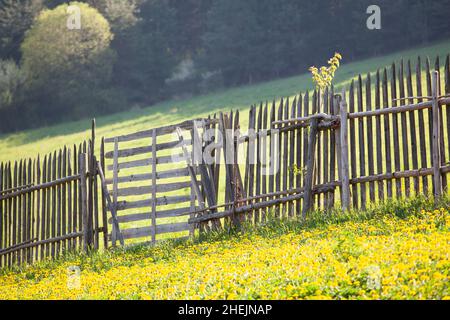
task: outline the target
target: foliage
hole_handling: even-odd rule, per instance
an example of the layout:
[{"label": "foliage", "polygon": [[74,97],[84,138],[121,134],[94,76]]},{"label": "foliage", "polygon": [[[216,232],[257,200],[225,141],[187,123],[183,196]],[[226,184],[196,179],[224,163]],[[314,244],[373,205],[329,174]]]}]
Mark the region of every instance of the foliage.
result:
[{"label": "foliage", "polygon": [[128,92],[130,103],[149,104],[162,99],[165,97],[165,80],[170,77],[175,66],[175,62],[173,53],[176,43],[172,41],[172,35],[177,33],[175,25],[165,22],[173,21],[175,17],[175,13],[173,9],[169,7],[167,0],[147,0],[140,6],[139,20],[135,25],[119,35],[113,43],[113,47],[118,51],[118,61],[114,69],[114,77],[116,85],[126,88]]},{"label": "foliage", "polygon": [[34,19],[44,7],[43,0],[0,0],[0,59],[13,59],[18,63],[20,59],[20,46],[23,40],[25,32],[29,29]]},{"label": "foliage", "polygon": [[[47,262],[15,272],[4,272],[0,279],[0,299],[350,299],[448,299],[450,295],[448,283],[450,272],[447,244],[450,239],[450,214],[447,201],[443,203],[443,208],[434,210],[426,199],[392,202],[363,214],[349,214],[344,217],[330,213],[311,217],[306,223],[275,221],[244,233],[226,233],[194,243],[163,243],[153,248],[143,247],[87,255],[68,255],[65,260],[57,262]],[[67,268],[78,265],[81,269],[80,288],[67,288],[68,273]],[[395,212],[407,212],[403,217]]]},{"label": "foliage", "polygon": [[[55,101],[53,95],[34,90],[23,93],[24,102],[32,112],[37,118],[26,122],[16,117],[10,117],[6,127],[2,125],[2,132],[38,124],[55,122],[61,120],[51,116],[55,113],[54,105],[62,105],[61,100],[77,92],[86,99],[77,103],[77,110],[74,114],[68,113],[66,117],[72,119],[107,111],[126,110],[135,105],[142,107],[170,98],[210,92],[219,89],[294,75],[328,57],[330,47],[341,52],[348,62],[371,56],[379,56],[395,50],[419,46],[450,37],[449,21],[446,16],[450,0],[435,1],[431,3],[421,0],[403,0],[395,1],[381,0],[377,3],[381,8],[382,30],[370,30],[366,27],[367,7],[373,3],[368,0],[357,1],[301,0],[183,0],[78,0],[97,10],[108,21],[114,37],[110,46],[117,54],[117,59],[112,59],[102,64],[111,74],[112,81],[102,80],[102,88],[88,94],[81,93],[87,88],[72,89],[53,87],[61,97]],[[54,9],[68,2],[64,0],[0,0],[0,59],[7,60],[11,59],[22,65],[20,47],[26,32],[43,8]],[[169,81],[177,76],[175,69],[186,61],[192,61],[195,68],[191,76],[182,81]],[[114,101],[104,101],[105,92],[115,93]],[[104,72],[89,68],[101,78]],[[80,82],[76,72],[71,82]],[[20,111],[12,106],[13,114]],[[114,103],[117,97],[122,103]],[[52,82],[46,90],[51,90]]]},{"label": "foliage", "polygon": [[0,60],[0,109],[9,107],[13,105],[16,101],[19,95],[19,92],[23,85],[26,79],[25,74],[16,64],[13,60],[8,60],[4,61]]},{"label": "foliage", "polygon": [[333,57],[328,61],[328,66],[323,66],[319,69],[313,66],[308,70],[311,72],[313,81],[315,84],[317,89],[324,91],[326,87],[330,87],[334,78],[335,73],[340,66],[340,62],[342,58],[341,54],[335,53]]},{"label": "foliage", "polygon": [[[81,14],[81,30],[72,30],[67,27],[68,16],[67,12],[68,4],[63,4],[52,10],[43,10],[27,33],[21,48],[23,53],[23,67],[28,76],[27,84],[29,89],[29,95],[36,101],[46,101],[46,108],[39,111],[49,119],[54,119],[62,115],[86,115],[86,110],[80,108],[79,101],[81,97],[87,100],[95,94],[95,90],[106,86],[111,78],[113,61],[115,56],[110,46],[113,36],[110,30],[109,23],[94,9],[83,3],[74,2],[70,3],[79,7]],[[37,109],[43,106],[39,103]],[[64,114],[60,111],[64,107]]]}]

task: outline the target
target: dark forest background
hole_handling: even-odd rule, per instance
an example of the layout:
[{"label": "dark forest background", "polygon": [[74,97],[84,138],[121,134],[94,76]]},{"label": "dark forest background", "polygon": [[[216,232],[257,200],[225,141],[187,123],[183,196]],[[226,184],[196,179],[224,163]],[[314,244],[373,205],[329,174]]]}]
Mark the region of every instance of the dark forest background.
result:
[{"label": "dark forest background", "polygon": [[[125,110],[137,106],[144,107],[159,101],[205,93],[228,87],[254,83],[305,72],[310,65],[320,64],[336,51],[342,53],[345,62],[383,54],[450,38],[450,0],[384,0],[372,1],[358,0],[92,0],[81,1],[96,9],[108,22],[110,29],[92,33],[93,39],[101,38],[103,42],[82,40],[95,45],[108,44],[94,60],[80,58],[78,64],[69,68],[63,57],[78,50],[49,45],[53,38],[40,34],[38,29],[48,30],[35,22],[45,8],[53,10],[68,1],[52,0],[0,0],[0,133]],[[382,29],[374,31],[366,29],[367,7],[376,3],[381,9]],[[58,59],[45,60],[54,53]],[[110,39],[101,35],[112,34]]]}]

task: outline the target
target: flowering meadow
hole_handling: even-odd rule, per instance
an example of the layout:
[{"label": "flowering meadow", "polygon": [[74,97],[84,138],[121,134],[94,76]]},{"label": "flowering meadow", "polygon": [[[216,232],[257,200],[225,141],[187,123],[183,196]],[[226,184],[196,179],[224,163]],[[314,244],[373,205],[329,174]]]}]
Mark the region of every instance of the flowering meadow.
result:
[{"label": "flowering meadow", "polygon": [[[382,216],[321,223],[312,226],[294,227],[288,225],[275,232],[272,228],[211,239],[207,241],[135,249],[82,256],[67,257],[64,261],[44,263],[17,271],[5,271],[0,274],[0,299],[450,299],[450,216],[448,206],[435,210],[417,210],[412,214],[401,216],[389,213]],[[79,274],[74,277],[68,270],[79,267]]]}]

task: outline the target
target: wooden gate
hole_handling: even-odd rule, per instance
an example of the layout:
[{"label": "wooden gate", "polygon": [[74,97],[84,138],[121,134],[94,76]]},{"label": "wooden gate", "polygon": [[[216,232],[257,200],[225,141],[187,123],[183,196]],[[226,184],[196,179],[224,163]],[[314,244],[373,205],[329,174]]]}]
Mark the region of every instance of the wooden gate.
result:
[{"label": "wooden gate", "polygon": [[[194,226],[188,224],[189,213],[195,211],[197,207],[195,191],[191,184],[192,178],[189,171],[184,151],[188,150],[188,157],[192,156],[192,139],[186,139],[182,142],[186,149],[182,148],[176,129],[186,130],[192,135],[194,121],[188,121],[176,125],[166,126],[131,134],[103,139],[101,149],[101,157],[106,176],[106,183],[112,199],[112,204],[116,210],[121,233],[126,244],[147,243],[154,243],[159,240],[188,237],[195,232]],[[112,224],[112,231],[109,237],[114,247],[119,235]],[[205,123],[211,120],[195,120]],[[196,176],[199,170],[194,169]]]}]

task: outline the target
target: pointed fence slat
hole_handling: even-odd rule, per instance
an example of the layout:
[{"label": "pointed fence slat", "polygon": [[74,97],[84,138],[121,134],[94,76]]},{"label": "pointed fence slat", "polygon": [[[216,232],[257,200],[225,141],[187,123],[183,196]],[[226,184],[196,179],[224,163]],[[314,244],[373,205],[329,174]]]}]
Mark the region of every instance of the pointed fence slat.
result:
[{"label": "pointed fence slat", "polygon": [[[404,111],[400,116],[401,120],[401,125],[400,127],[402,139],[401,148],[402,146],[403,163],[402,170],[406,171],[410,169],[409,156],[410,156],[409,149],[409,137],[407,123],[407,115]],[[402,59],[400,64],[398,80],[399,84],[399,100],[401,105],[405,104],[405,87],[404,82],[405,84],[404,73],[404,64]],[[408,197],[410,196],[410,179],[405,177],[404,182],[405,196]]]},{"label": "pointed fence slat", "polygon": [[[418,122],[420,149],[420,168],[428,168],[427,151],[427,144],[425,132],[426,125],[424,116],[425,112],[424,110],[418,110]],[[416,90],[417,96],[422,97],[422,75],[421,58],[419,57],[417,61],[416,68]],[[423,194],[427,195],[429,191],[428,188],[428,176],[423,176],[422,179],[422,186],[423,184],[422,190]],[[420,98],[416,101],[419,103],[423,102],[423,99]]]}]

